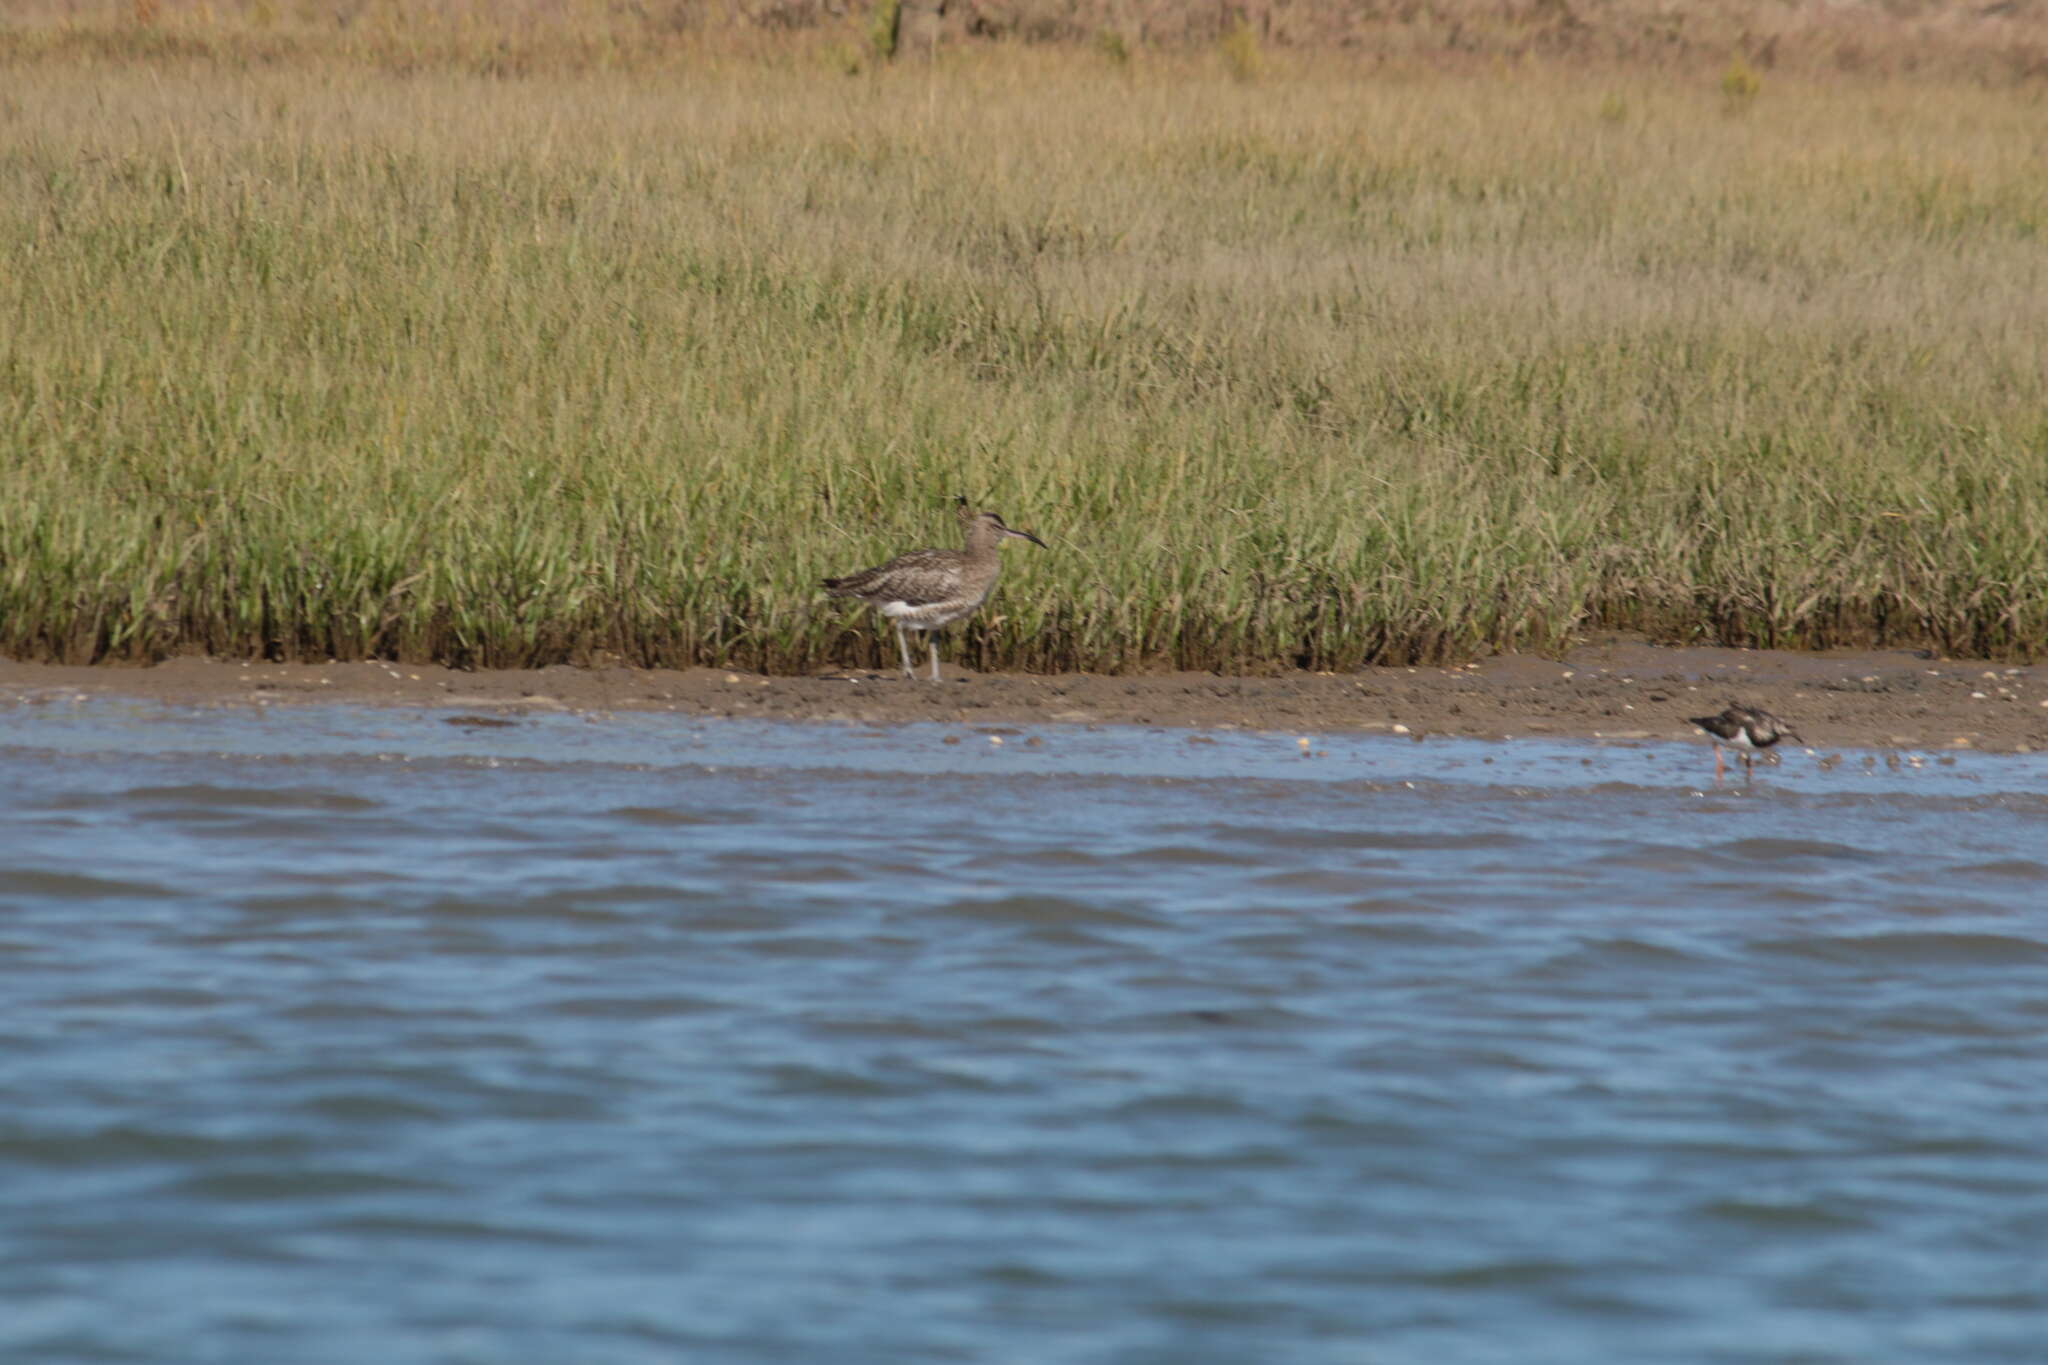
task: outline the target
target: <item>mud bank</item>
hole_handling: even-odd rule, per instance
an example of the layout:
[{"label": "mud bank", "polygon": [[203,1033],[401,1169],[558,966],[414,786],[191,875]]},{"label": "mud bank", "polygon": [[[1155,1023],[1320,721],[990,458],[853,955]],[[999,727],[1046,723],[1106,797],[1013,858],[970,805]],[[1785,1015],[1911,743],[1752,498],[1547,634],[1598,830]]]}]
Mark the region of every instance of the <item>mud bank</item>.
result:
[{"label": "mud bank", "polygon": [[951,669],[939,684],[868,671],[771,678],[726,670],[652,671],[618,667],[469,672],[375,662],[298,666],[185,658],[149,668],[70,667],[0,662],[0,703],[49,704],[75,695],[123,695],[185,705],[274,706],[310,701],[436,706],[497,723],[536,709],[592,713],[652,709],[698,716],[876,723],[1121,724],[1327,732],[1367,730],[1504,739],[1525,736],[1652,740],[1699,738],[1686,719],[1736,700],[1760,704],[1796,723],[1812,747],[1968,748],[2017,753],[2048,749],[2048,682],[2038,671],[1900,652],[1826,654],[1662,647],[1615,639],[1582,646],[1561,659],[1508,655],[1459,668],[1374,669],[1357,673],[1231,677],[1197,674],[1128,677],[979,675]]}]

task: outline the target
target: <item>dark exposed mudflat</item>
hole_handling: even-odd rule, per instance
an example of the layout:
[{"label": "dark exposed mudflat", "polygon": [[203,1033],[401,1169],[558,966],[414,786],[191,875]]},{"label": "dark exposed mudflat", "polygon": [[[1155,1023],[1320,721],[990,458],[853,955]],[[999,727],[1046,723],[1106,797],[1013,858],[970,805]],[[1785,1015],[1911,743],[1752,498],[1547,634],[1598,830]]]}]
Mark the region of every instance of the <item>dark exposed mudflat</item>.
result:
[{"label": "dark exposed mudflat", "polygon": [[305,701],[440,705],[492,720],[516,719],[522,710],[672,710],[691,715],[865,722],[1061,722],[1320,731],[1371,730],[1500,738],[1528,735],[1636,739],[1698,738],[1685,719],[1737,699],[1765,706],[1799,725],[1810,746],[2048,750],[2048,683],[2035,668],[1939,659],[1908,651],[1822,654],[1656,646],[1617,640],[1583,645],[1561,659],[1506,655],[1465,667],[1379,668],[1348,674],[1091,676],[975,675],[950,667],[939,685],[863,670],[807,677],[771,677],[712,669],[664,671],[620,667],[464,672],[430,666],[378,663],[291,665],[184,659],[146,668],[56,666],[0,662],[0,699],[29,703],[78,694],[128,695],[183,704],[271,705]]}]

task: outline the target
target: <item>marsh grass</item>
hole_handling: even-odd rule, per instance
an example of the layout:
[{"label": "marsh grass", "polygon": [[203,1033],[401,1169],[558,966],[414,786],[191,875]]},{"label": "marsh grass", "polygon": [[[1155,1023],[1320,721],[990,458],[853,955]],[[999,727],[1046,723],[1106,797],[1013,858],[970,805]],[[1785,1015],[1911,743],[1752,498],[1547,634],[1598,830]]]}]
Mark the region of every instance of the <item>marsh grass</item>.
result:
[{"label": "marsh grass", "polygon": [[1256,32],[1244,17],[1238,16],[1220,39],[1217,47],[1225,67],[1233,80],[1243,83],[1255,82],[1264,73],[1265,59]]},{"label": "marsh grass", "polygon": [[888,61],[896,55],[899,42],[900,0],[876,0],[869,17],[868,32],[871,51],[877,61]]},{"label": "marsh grass", "polygon": [[1359,74],[1300,56],[1246,84],[1201,53],[1112,68],[1090,50],[964,52],[848,80],[815,51],[509,78],[442,63],[405,69],[304,56],[233,62],[71,47],[14,58],[0,112],[0,577],[0,652],[33,659],[150,659],[184,651],[299,659],[381,657],[506,666],[601,658],[785,670],[885,661],[892,646],[860,612],[820,600],[817,579],[951,536],[950,498],[962,491],[1050,542],[1019,550],[959,649],[973,667],[1045,670],[1336,668],[1560,646],[1589,627],[1763,645],[1913,644],[1976,655],[2034,654],[2048,638],[2048,406],[2044,401],[2048,124],[2027,92],[1957,85],[1773,79],[1769,118],[1725,119],[1715,67],[1681,81],[1507,66],[1483,75]]},{"label": "marsh grass", "polygon": [[1721,75],[1720,82],[1724,108],[1732,113],[1746,112],[1762,90],[1762,77],[1740,56],[1733,57]]}]

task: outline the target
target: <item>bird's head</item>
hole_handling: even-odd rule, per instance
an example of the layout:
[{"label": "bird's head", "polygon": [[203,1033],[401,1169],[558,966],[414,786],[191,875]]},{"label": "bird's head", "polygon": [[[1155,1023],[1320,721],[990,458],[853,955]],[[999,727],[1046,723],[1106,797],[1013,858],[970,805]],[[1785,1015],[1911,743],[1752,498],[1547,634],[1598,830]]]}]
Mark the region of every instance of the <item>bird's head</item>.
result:
[{"label": "bird's head", "polygon": [[998,513],[990,511],[981,513],[973,518],[972,527],[980,534],[993,536],[998,544],[1005,538],[1021,538],[1045,548],[1045,543],[1032,532],[1009,527]]}]

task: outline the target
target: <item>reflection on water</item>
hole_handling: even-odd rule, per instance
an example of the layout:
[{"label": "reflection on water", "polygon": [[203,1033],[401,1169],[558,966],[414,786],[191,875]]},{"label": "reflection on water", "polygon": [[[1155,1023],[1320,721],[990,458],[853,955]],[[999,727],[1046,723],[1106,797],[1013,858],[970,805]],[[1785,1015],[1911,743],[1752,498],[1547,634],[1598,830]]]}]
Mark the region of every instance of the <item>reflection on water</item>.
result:
[{"label": "reflection on water", "polygon": [[100,703],[12,710],[0,792],[0,1357],[28,1360],[553,1361],[2037,1361],[2047,1308],[2048,766],[2027,757],[1824,768],[1799,756],[1716,791],[1704,748],[1319,738],[1303,759],[1292,735],[914,727],[892,730],[553,716],[484,728],[423,711],[185,711]]}]

